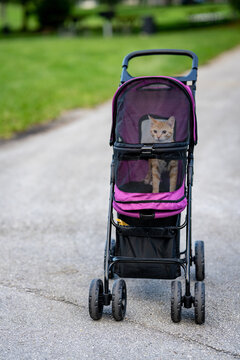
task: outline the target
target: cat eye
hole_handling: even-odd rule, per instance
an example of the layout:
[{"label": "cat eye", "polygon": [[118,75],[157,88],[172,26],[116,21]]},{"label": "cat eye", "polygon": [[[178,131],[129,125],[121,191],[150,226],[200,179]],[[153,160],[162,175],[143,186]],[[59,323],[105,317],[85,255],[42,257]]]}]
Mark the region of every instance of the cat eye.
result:
[{"label": "cat eye", "polygon": [[154,133],[157,133],[157,130],[153,130]]},{"label": "cat eye", "polygon": [[167,132],[168,131],[164,130],[163,129],[162,134],[166,134]]}]

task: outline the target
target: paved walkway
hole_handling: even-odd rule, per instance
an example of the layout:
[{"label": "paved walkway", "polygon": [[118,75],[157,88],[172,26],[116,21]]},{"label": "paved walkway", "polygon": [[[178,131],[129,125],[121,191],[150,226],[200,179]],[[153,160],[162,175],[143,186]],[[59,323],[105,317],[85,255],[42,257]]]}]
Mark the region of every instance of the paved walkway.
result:
[{"label": "paved walkway", "polygon": [[151,280],[127,280],[128,292],[128,307],[125,322],[117,323],[112,319],[107,308],[101,321],[95,323],[89,318],[87,305],[89,284],[92,278],[102,276],[103,251],[106,233],[106,229],[111,151],[108,146],[111,118],[111,107],[110,102],[91,111],[84,112],[79,120],[58,128],[0,146],[0,210],[0,359],[148,359],[240,359],[240,294],[239,290],[240,222],[239,182],[240,168],[239,153],[240,135],[239,106],[240,92],[240,48],[219,57],[209,65],[200,68],[199,75],[197,103],[199,126],[199,144],[196,149],[195,182],[193,192],[193,239],[204,239],[206,247],[206,322],[204,326],[195,325],[193,311],[183,310],[183,321],[179,324],[173,324],[170,319],[170,282]]}]

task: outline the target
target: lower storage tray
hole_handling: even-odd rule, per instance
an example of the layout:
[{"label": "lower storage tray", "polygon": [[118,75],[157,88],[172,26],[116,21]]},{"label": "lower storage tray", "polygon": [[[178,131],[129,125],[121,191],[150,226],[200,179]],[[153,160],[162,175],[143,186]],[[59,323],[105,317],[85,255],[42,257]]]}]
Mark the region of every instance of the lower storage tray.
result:
[{"label": "lower storage tray", "polygon": [[[116,229],[116,237],[115,256],[119,256],[135,258],[174,258],[179,259],[180,255],[179,249],[180,237],[180,230],[159,230],[156,228],[130,228],[125,227]],[[181,275],[180,264],[174,264],[128,263],[119,263],[114,265],[113,272],[117,274],[118,276],[128,278],[139,278],[162,279],[175,279]]]}]

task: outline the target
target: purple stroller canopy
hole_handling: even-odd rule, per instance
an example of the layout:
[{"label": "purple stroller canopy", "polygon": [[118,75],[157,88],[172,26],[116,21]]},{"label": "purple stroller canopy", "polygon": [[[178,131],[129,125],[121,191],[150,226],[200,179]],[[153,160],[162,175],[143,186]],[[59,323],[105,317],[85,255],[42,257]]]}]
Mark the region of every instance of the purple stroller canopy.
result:
[{"label": "purple stroller canopy", "polygon": [[175,118],[175,127],[174,142],[186,142],[193,141],[196,145],[197,137],[195,111],[194,100],[190,88],[174,78],[166,77],[143,77],[139,78],[135,78],[123,84],[117,91],[113,100],[113,119],[110,143],[119,142],[130,144],[149,143],[153,142],[151,136],[149,136],[150,123],[149,116],[156,118],[166,120],[172,116]]}]

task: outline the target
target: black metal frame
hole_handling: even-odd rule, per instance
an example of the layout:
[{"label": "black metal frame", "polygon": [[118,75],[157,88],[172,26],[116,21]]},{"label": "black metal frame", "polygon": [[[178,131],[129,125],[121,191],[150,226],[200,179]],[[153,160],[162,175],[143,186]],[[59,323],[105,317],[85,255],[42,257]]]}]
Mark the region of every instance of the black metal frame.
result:
[{"label": "black metal frame", "polygon": [[[105,256],[106,256],[104,272],[104,288],[103,299],[104,305],[109,305],[111,301],[112,297],[109,287],[109,274],[113,266],[118,263],[135,263],[168,264],[177,264],[181,266],[184,271],[185,277],[185,294],[182,298],[182,304],[187,308],[191,308],[192,304],[194,304],[194,298],[191,294],[190,285],[190,268],[194,260],[192,253],[192,205],[191,207],[192,197],[193,173],[194,158],[193,154],[194,150],[194,145],[190,144],[187,149],[188,153],[187,160],[187,179],[186,183],[187,195],[187,209],[185,222],[180,226],[157,227],[154,229],[165,230],[180,230],[186,227],[186,249],[180,253],[180,258],[133,258],[120,256],[114,256],[110,255],[110,251],[112,230],[113,225],[116,229],[121,227],[114,221],[113,214],[113,203],[115,179],[114,176],[114,160],[112,161],[111,168],[110,185],[109,208],[108,213],[107,236],[105,250]],[[133,78],[128,74],[127,69],[129,60],[135,57],[150,55],[177,55],[188,56],[192,58],[192,69],[188,75],[174,78],[179,80],[185,84],[191,81],[192,83],[190,86],[195,100],[195,95],[197,76],[198,58],[194,53],[184,50],[148,50],[144,51],[139,51],[128,54],[124,59],[122,67],[123,69],[121,79],[121,83],[122,83]],[[147,149],[143,148],[137,150],[146,154],[146,150],[151,151],[152,149]],[[170,149],[165,148],[164,151]]]}]

